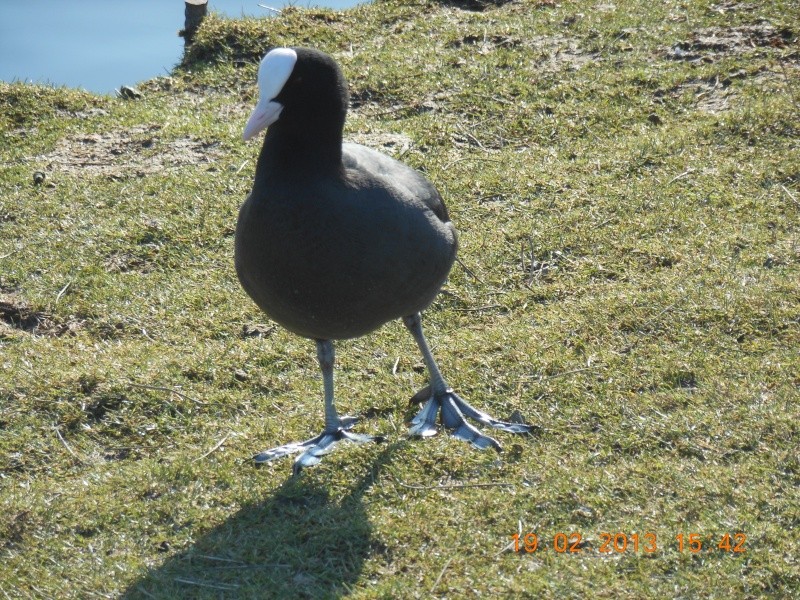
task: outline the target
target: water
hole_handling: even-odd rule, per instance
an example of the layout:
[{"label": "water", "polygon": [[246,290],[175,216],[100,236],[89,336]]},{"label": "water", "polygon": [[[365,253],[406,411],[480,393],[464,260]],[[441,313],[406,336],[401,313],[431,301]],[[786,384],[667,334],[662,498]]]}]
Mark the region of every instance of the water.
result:
[{"label": "water", "polygon": [[[0,0],[0,80],[32,82],[83,88],[101,94],[111,94],[122,85],[134,85],[140,81],[166,74],[180,61],[184,41],[176,34],[184,25],[184,0]],[[279,8],[287,4],[324,6],[336,9],[343,9],[357,4],[359,0],[317,0],[313,2],[285,0],[209,0],[209,9],[230,17],[249,16],[268,17],[273,13],[258,4]]]}]

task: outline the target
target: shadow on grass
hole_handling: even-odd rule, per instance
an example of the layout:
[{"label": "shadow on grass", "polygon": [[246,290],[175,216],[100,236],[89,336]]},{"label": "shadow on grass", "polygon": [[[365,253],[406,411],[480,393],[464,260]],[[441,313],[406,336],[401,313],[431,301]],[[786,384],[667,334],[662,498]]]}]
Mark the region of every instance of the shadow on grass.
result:
[{"label": "shadow on grass", "polygon": [[363,496],[374,483],[400,443],[394,443],[385,448],[377,458],[372,469],[359,481],[354,482],[350,494],[335,502],[331,500],[326,487],[312,481],[310,477],[291,477],[264,502],[245,506],[227,520],[204,535],[188,550],[173,557],[130,586],[122,596],[124,600],[163,598],[326,598],[345,596],[359,577],[365,558],[374,550],[370,527],[363,504]]}]

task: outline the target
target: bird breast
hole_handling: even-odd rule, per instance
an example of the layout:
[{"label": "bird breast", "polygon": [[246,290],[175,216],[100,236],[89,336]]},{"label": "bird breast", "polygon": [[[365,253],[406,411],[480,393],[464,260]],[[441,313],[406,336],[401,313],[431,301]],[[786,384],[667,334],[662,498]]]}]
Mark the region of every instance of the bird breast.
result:
[{"label": "bird breast", "polygon": [[307,337],[321,339],[341,339],[363,335],[389,320],[418,312],[432,301],[446,277],[455,256],[455,230],[449,222],[443,222],[423,203],[395,188],[390,189],[356,176],[355,181],[327,182],[323,185],[302,186],[299,194],[296,185],[274,185],[264,193],[256,188],[241,208],[236,234],[235,259],[237,273],[245,290],[270,317],[289,330]]}]

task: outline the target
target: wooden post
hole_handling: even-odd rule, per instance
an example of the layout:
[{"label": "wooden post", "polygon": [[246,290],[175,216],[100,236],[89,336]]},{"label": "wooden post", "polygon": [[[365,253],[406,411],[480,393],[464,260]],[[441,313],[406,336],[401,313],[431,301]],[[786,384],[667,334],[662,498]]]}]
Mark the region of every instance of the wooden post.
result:
[{"label": "wooden post", "polygon": [[196,32],[207,13],[208,4],[208,0],[185,0],[185,20],[184,29],[179,32],[179,35],[183,37],[185,47],[191,44]]}]

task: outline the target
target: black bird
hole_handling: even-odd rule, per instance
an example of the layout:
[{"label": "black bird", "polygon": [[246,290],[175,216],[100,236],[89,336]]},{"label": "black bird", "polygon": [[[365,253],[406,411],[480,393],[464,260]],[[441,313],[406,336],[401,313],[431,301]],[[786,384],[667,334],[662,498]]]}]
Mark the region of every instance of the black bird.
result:
[{"label": "black bird", "polygon": [[438,368],[422,332],[420,314],[436,297],[456,257],[457,235],[439,192],[421,173],[385,155],[360,145],[341,142],[348,102],[347,83],[333,58],[314,49],[277,47],[265,55],[258,70],[259,100],[242,134],[246,141],[268,127],[257,163],[253,188],[240,210],[235,239],[235,266],[241,285],[266,314],[288,330],[315,341],[324,384],[325,428],[318,437],[269,449],[254,456],[258,463],[301,451],[294,465],[295,472],[314,464],[340,440],[364,442],[375,438],[350,432],[357,419],[338,415],[334,405],[334,341],[362,336],[393,319],[401,318],[421,350],[430,376],[430,385],[423,391],[429,400],[411,422],[410,434],[425,437],[436,434],[435,420],[440,410],[443,426],[480,449],[501,446],[467,422],[465,416],[492,427],[515,433],[529,432],[530,426],[499,421],[469,405],[449,388]]}]

